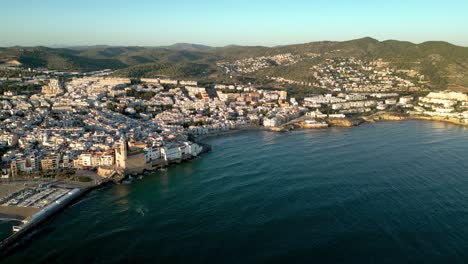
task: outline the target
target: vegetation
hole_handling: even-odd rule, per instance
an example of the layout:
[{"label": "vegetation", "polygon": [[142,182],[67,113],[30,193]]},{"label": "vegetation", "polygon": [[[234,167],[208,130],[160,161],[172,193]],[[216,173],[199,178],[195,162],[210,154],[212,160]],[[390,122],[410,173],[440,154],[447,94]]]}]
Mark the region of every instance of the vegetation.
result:
[{"label": "vegetation", "polygon": [[89,177],[85,176],[79,176],[77,177],[76,177],[78,182],[90,182],[93,180]]},{"label": "vegetation", "polygon": [[293,97],[297,99],[301,99],[315,94],[323,94],[328,92],[325,89],[318,87],[301,86],[299,85],[285,84],[284,86],[290,97]]},{"label": "vegetation", "polygon": [[202,120],[198,120],[200,121],[192,121],[184,123],[183,126],[185,128],[187,128],[191,126],[201,126],[209,124],[209,123]]},{"label": "vegetation", "polygon": [[208,76],[210,73],[214,72],[214,68],[212,70],[208,64],[191,63],[183,62],[181,63],[153,63],[131,66],[127,68],[119,70],[114,73],[115,76],[122,76],[136,78],[142,78],[144,77],[149,78],[160,77],[183,78],[200,78]]},{"label": "vegetation", "polygon": [[434,90],[442,90],[446,89],[448,83],[447,78],[443,77],[441,74],[442,70],[435,64],[429,61],[424,61],[421,65],[421,73],[426,76],[429,80]]},{"label": "vegetation", "polygon": [[[166,47],[120,47],[98,46],[62,49],[55,49],[43,47],[36,47],[26,48],[22,47],[0,48],[0,60],[6,61],[12,58],[16,58],[26,67],[46,67],[50,69],[73,71],[88,71],[104,69],[118,69],[115,75],[135,78],[150,77],[193,78],[199,80],[213,80],[221,82],[252,83],[268,83],[268,77],[277,76],[307,82],[312,82],[313,78],[310,74],[310,67],[328,58],[337,57],[355,57],[360,59],[369,60],[381,59],[400,69],[414,69],[422,72],[430,82],[431,89],[444,89],[451,84],[468,87],[468,47],[462,47],[443,42],[427,42],[419,44],[392,40],[380,42],[371,38],[363,38],[354,40],[341,42],[334,42],[326,41],[276,47],[254,47],[232,46],[217,48],[183,43]],[[310,53],[322,54],[317,58],[307,58],[295,64],[286,66],[282,65],[261,70],[249,75],[226,75],[216,66],[216,62],[231,61],[253,57],[274,55],[283,53],[291,53],[305,57]]]},{"label": "vegetation", "polygon": [[0,84],[0,93],[2,94],[7,91],[10,91],[15,92],[19,94],[29,94],[33,93],[40,92],[41,88],[40,86],[34,85],[19,85],[10,83]]},{"label": "vegetation", "polygon": [[114,103],[110,102],[108,102],[107,105],[107,109],[112,110],[110,111],[115,111],[116,109],[116,105]]},{"label": "vegetation", "polygon": [[8,147],[0,147],[0,157],[1,157],[8,152],[10,148]]}]

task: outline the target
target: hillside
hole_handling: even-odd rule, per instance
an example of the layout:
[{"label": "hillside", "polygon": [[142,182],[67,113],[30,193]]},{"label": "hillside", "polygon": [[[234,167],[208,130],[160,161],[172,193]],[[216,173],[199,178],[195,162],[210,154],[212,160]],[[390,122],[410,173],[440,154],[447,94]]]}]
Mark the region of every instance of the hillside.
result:
[{"label": "hillside", "polygon": [[212,49],[212,47],[204,45],[197,44],[183,43],[177,43],[169,46],[165,46],[161,47],[164,48],[176,50],[180,50],[197,51],[205,51],[211,49]]},{"label": "hillside", "polygon": [[147,77],[167,77],[184,79],[185,78],[193,78],[200,79],[207,78],[212,73],[217,70],[208,64],[187,62],[182,62],[180,63],[151,63],[134,65],[123,69],[117,70],[113,75],[120,76],[125,76],[137,78]]},{"label": "hillside", "polygon": [[[287,65],[277,65],[242,76],[233,77],[262,79],[269,75],[281,75],[282,77],[306,81],[310,78],[308,70],[311,66],[333,57],[354,57],[365,60],[371,60],[380,59],[399,69],[413,69],[419,71],[426,76],[435,87],[441,88],[452,85],[468,88],[468,47],[461,47],[445,42],[432,41],[419,44],[394,40],[380,41],[370,38],[363,38],[344,42],[324,41],[274,47],[250,46],[239,46],[213,47],[184,43],[180,43],[164,47],[122,47],[100,46],[65,48],[29,47],[22,47],[0,48],[0,61],[16,59],[27,67],[45,67],[50,69],[74,71],[89,71],[107,68],[112,69],[121,69],[115,74],[133,77],[147,77],[163,75],[170,77],[205,78],[226,78],[221,68],[216,66],[218,62],[233,62],[244,59],[290,53],[294,55],[305,57],[298,63]],[[309,54],[320,54],[319,58],[308,58]]]}]

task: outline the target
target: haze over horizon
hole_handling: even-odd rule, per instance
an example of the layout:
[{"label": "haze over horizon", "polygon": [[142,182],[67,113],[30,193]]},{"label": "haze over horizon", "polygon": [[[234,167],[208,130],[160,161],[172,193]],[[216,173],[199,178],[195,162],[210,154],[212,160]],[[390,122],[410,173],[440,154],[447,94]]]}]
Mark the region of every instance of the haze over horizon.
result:
[{"label": "haze over horizon", "polygon": [[8,2],[3,4],[4,13],[0,17],[0,46],[86,46],[99,45],[122,46],[163,46],[178,43],[194,43],[211,46],[242,45],[253,45],[272,46],[303,43],[328,40],[333,41],[344,41],[368,36],[381,41],[391,39],[420,43],[428,41],[446,41],[456,45],[468,46],[468,3],[455,0],[441,1],[408,1],[396,0],[385,3],[363,0],[351,2],[342,0],[330,1],[319,0],[315,1],[294,0],[273,2],[262,0],[253,2],[245,0],[227,3],[212,0],[192,1],[183,0],[173,3],[159,1],[137,0],[132,2],[107,0],[96,2],[85,0],[71,3],[57,0],[41,1],[26,0],[19,2]]},{"label": "haze over horizon", "polygon": [[[114,45],[102,43],[103,44],[85,44],[81,45],[65,44],[35,45],[22,45],[0,46],[1,47],[37,47],[60,48],[77,48],[100,47],[145,47],[149,48],[172,47],[179,45],[189,45],[197,46],[209,48],[220,48],[232,46],[249,47],[249,46],[254,47],[256,46],[261,47],[270,47],[270,48],[286,46],[291,45],[298,45],[316,42],[326,41],[335,42],[351,41],[355,40],[369,38],[374,39],[380,42],[391,41],[396,41],[409,42],[417,45],[428,42],[446,42],[458,46],[464,47],[468,47],[468,45],[461,45],[451,42],[444,40],[429,40],[418,42],[414,42],[406,40],[400,39],[378,39],[368,36],[362,36],[364,37],[350,39],[336,40],[322,39],[324,40],[315,40],[298,43],[289,43],[274,45],[257,45],[253,43],[244,45],[234,43],[225,45],[217,46],[212,46],[207,44],[199,43],[184,42],[170,43],[162,45],[117,45],[119,44]],[[185,47],[188,49],[189,47]]]}]

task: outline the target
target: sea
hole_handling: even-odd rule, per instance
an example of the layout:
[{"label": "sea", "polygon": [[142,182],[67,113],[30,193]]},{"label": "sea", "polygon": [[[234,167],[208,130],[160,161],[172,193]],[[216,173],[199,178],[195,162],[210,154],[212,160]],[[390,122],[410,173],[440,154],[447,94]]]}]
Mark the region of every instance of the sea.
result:
[{"label": "sea", "polygon": [[[441,122],[404,121],[365,124],[351,128],[333,128],[314,130],[300,130],[284,133],[261,131],[243,131],[205,139],[212,147],[212,151],[196,159],[147,176],[128,185],[112,185],[93,191],[45,224],[28,239],[9,254],[0,258],[0,263],[464,263],[468,262],[468,128]],[[11,232],[4,221],[0,233]]]}]

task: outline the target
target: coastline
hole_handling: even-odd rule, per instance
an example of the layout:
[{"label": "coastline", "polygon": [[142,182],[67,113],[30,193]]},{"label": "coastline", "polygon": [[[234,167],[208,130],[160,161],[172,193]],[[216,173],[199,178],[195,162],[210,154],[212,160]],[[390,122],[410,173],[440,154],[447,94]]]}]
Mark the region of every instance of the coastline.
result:
[{"label": "coastline", "polygon": [[196,143],[200,143],[204,144],[203,141],[210,138],[219,137],[247,131],[263,131],[278,132],[282,133],[294,130],[305,130],[326,129],[332,127],[348,127],[350,128],[359,126],[366,123],[387,122],[394,122],[414,120],[419,121],[440,122],[447,123],[464,127],[468,127],[468,123],[461,122],[457,119],[451,118],[424,116],[418,116],[392,112],[378,112],[368,116],[363,116],[351,118],[330,118],[325,121],[330,125],[327,127],[314,127],[308,128],[297,125],[297,123],[301,121],[291,122],[275,127],[250,126],[223,131],[204,135],[198,137],[193,141]]},{"label": "coastline", "polygon": [[[29,238],[28,235],[45,223],[51,220],[56,215],[78,201],[88,193],[93,190],[98,189],[107,184],[114,181],[108,180],[92,186],[81,188],[78,194],[66,202],[57,207],[57,209],[44,216],[43,218],[28,223],[19,231],[0,241],[0,256],[6,254]],[[417,121],[430,121],[443,122],[466,127],[468,124],[442,118],[429,117],[423,116],[417,116],[403,115],[399,113],[381,112],[372,115],[361,117],[362,122],[358,122],[354,119],[342,119],[348,121],[344,123],[352,125],[333,125],[333,127],[349,127],[358,126],[364,123],[416,120]],[[219,137],[249,131],[260,131],[283,132],[285,131],[275,131],[274,129],[252,125],[239,128],[203,135],[199,136],[194,139],[195,143],[201,144],[208,148],[206,151],[202,152],[202,154],[211,150],[211,146],[203,142],[211,138]],[[10,214],[0,214],[1,218],[22,221],[21,217]],[[302,130],[316,129],[318,128],[298,128]],[[41,213],[40,211],[35,214]],[[296,130],[297,128],[292,129]]]},{"label": "coastline", "polygon": [[[30,238],[30,234],[41,227],[41,225],[53,219],[59,213],[78,201],[90,192],[110,183],[117,184],[117,182],[113,179],[109,178],[94,185],[80,188],[77,194],[69,200],[61,204],[55,209],[45,213],[44,209],[38,210],[31,210],[31,208],[7,208],[0,212],[0,219],[4,219],[10,221],[16,221],[24,223],[19,231],[14,233],[0,241],[0,256],[7,254],[26,241]],[[202,145],[204,150],[200,154],[200,156],[205,153],[211,151],[211,146],[203,142],[206,139],[214,137],[219,137],[240,132],[247,131],[266,130],[265,128],[257,126],[247,126],[243,127],[199,136],[194,139],[194,143]],[[155,172],[162,168],[159,168],[151,171],[145,171],[143,174]],[[168,163],[164,168],[168,167],[181,163]],[[23,221],[29,218],[33,219],[26,223]],[[34,218],[44,213],[44,215],[37,219]],[[193,159],[182,160],[182,162],[187,162]],[[119,182],[128,177],[126,176],[119,181]]]},{"label": "coastline", "polygon": [[239,128],[212,133],[196,137],[194,141],[195,143],[199,143],[206,144],[202,142],[207,139],[215,137],[219,137],[247,131],[272,131],[269,129],[264,127],[251,125],[252,126],[247,126]]},{"label": "coastline", "polygon": [[462,122],[461,123],[460,119],[454,118],[440,117],[434,116],[412,115],[405,114],[392,112],[379,112],[369,116],[363,116],[363,120],[370,123],[374,122],[395,121],[415,120],[422,121],[430,121],[443,122],[461,126],[466,127],[468,126],[468,123]]},{"label": "coastline", "polygon": [[452,119],[440,118],[435,117],[417,116],[411,116],[406,120],[410,120],[427,121],[436,121],[441,122],[448,123],[465,127],[468,127],[468,123],[464,123],[457,120]]}]

